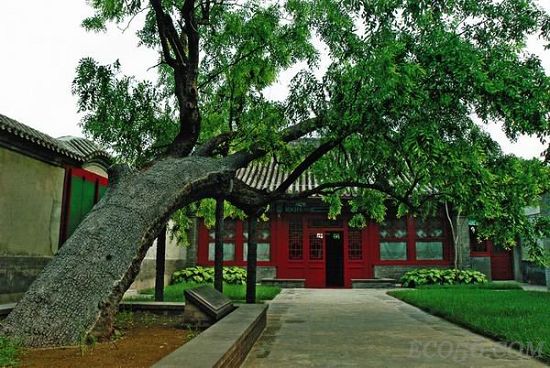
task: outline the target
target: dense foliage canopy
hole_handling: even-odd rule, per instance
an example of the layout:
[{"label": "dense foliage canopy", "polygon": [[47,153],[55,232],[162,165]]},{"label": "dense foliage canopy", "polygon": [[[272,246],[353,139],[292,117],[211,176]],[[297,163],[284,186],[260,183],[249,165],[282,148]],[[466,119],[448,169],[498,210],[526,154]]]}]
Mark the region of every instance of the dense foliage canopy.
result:
[{"label": "dense foliage canopy", "polygon": [[[550,190],[550,168],[542,160],[523,160],[504,153],[479,125],[499,120],[511,140],[522,134],[537,135],[542,141],[550,134],[550,80],[537,57],[525,50],[526,38],[534,34],[547,43],[550,35],[550,17],[531,0],[290,0],[284,1],[90,0],[96,14],[83,22],[86,29],[104,31],[107,24],[143,21],[138,33],[142,46],[159,50],[158,81],[143,81],[122,74],[118,62],[104,66],[91,59],[81,60],[73,87],[85,116],[82,123],[87,133],[107,145],[125,161],[142,168],[163,155],[190,154],[197,146],[216,137],[225,137],[211,154],[221,156],[241,151],[263,150],[258,160],[274,159],[286,167],[294,180],[306,170],[312,170],[321,185],[316,191],[324,195],[334,216],[342,209],[342,195],[352,188],[353,225],[365,225],[367,217],[382,221],[389,208],[398,208],[397,216],[409,212],[426,216],[446,203],[456,213],[477,221],[483,237],[489,237],[506,246],[513,246],[520,237],[526,244],[535,245],[538,238],[550,235],[549,218],[528,219],[523,208],[536,204],[542,194]],[[316,124],[308,139],[289,144],[280,137],[284,130],[306,120]],[[290,75],[289,94],[283,101],[270,98],[268,89]],[[286,195],[284,186],[272,193],[258,192],[265,205]],[[544,257],[540,248],[532,247],[532,257],[542,262]],[[213,203],[202,203],[201,214],[212,213]],[[191,143],[191,148],[173,149],[178,141]],[[191,131],[198,132],[195,139],[178,139]]]}]

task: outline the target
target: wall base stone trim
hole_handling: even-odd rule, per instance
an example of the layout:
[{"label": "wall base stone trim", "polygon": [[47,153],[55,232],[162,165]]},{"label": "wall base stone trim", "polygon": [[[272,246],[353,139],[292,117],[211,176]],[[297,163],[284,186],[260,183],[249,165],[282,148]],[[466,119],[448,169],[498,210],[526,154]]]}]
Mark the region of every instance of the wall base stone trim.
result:
[{"label": "wall base stone trim", "polygon": [[52,257],[30,256],[0,256],[0,303],[6,303],[17,302],[27,290],[31,284],[42,271],[47,264],[51,261]]}]

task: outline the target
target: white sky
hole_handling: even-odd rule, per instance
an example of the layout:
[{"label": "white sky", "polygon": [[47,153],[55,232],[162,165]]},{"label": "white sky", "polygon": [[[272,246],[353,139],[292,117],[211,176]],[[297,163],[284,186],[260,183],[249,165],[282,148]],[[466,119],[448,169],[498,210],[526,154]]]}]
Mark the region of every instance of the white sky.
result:
[{"label": "white sky", "polygon": [[[148,49],[136,47],[138,42],[131,29],[123,34],[115,28],[106,33],[89,33],[80,27],[81,21],[87,16],[91,15],[91,10],[86,4],[85,0],[64,0],[46,1],[40,0],[12,1],[2,0],[0,6],[0,113],[8,116],[54,137],[65,135],[82,135],[78,122],[80,118],[77,113],[76,98],[71,93],[71,85],[78,61],[83,57],[90,56],[102,63],[112,63],[118,58],[121,62],[125,73],[135,75],[142,78],[152,74],[146,72],[147,68],[155,65],[157,57],[156,53]],[[521,137],[515,144],[509,141],[497,124],[486,127],[494,139],[500,143],[505,152],[512,153],[524,157],[538,157],[545,147],[535,138]],[[541,57],[546,70],[550,74],[550,50],[544,50],[542,43],[537,38],[531,38],[527,48]],[[280,87],[270,88],[270,92],[279,96],[285,93],[285,85],[290,78],[282,75]],[[550,11],[550,0],[539,0],[543,7]]]}]

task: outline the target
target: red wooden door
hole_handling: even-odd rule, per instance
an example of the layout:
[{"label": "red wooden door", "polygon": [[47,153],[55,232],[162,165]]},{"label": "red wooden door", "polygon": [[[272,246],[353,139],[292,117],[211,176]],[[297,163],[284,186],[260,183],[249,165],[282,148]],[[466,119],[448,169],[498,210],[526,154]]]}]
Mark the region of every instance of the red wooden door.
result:
[{"label": "red wooden door", "polygon": [[514,279],[513,268],[513,258],[511,250],[506,250],[498,246],[493,244],[490,256],[491,258],[491,276],[493,280],[510,280]]},{"label": "red wooden door", "polygon": [[321,229],[308,232],[307,257],[306,276],[305,287],[320,288],[325,287],[325,233]]}]

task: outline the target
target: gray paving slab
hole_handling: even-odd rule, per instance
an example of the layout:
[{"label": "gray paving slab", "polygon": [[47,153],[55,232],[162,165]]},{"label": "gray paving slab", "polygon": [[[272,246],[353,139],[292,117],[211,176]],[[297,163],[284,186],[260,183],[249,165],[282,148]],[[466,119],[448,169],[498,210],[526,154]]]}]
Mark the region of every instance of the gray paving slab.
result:
[{"label": "gray paving slab", "polygon": [[548,286],[539,285],[535,285],[523,283],[520,284],[523,289],[527,291],[533,291],[546,292],[550,292],[550,288],[546,287]]},{"label": "gray paving slab", "polygon": [[286,289],[270,303],[267,328],[244,362],[242,367],[442,367],[545,367],[546,365],[513,349],[433,316],[387,295],[385,290],[365,289],[340,290],[322,289]]}]

